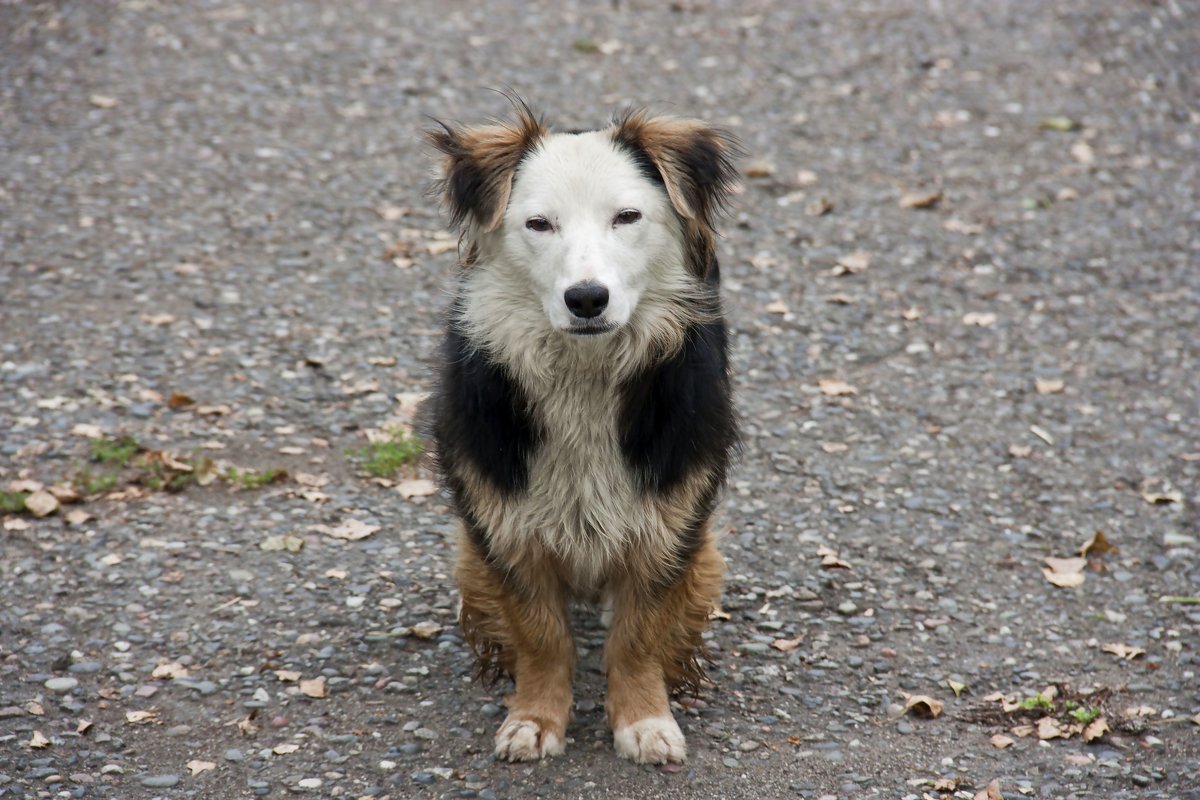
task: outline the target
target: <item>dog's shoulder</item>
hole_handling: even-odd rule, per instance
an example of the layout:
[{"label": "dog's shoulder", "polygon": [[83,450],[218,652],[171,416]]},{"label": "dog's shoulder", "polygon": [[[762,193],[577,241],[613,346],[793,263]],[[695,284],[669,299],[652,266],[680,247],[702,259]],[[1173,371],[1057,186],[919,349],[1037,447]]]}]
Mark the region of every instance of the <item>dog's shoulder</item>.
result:
[{"label": "dog's shoulder", "polygon": [[444,474],[454,473],[460,466],[469,466],[502,493],[512,494],[522,492],[527,486],[530,459],[537,446],[538,436],[524,393],[504,365],[491,358],[488,353],[470,342],[453,318],[444,337],[440,380],[433,407],[432,432],[437,443],[439,465]]}]

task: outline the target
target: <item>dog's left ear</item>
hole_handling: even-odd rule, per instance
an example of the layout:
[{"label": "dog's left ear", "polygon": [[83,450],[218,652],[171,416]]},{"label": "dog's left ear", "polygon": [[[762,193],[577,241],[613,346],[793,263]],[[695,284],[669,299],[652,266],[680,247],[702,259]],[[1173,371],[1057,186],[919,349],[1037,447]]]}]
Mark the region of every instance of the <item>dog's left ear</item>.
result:
[{"label": "dog's left ear", "polygon": [[637,158],[645,158],[654,166],[676,211],[685,219],[697,221],[711,230],[725,205],[738,174],[732,160],[740,151],[740,147],[731,135],[693,119],[666,117],[653,117],[641,111],[633,111],[617,119],[612,134],[613,141],[619,146],[628,150]]},{"label": "dog's left ear", "polygon": [[516,120],[511,123],[466,128],[438,122],[442,129],[426,131],[426,139],[443,154],[443,178],[436,187],[447,205],[456,226],[475,225],[482,232],[494,231],[501,225],[509,199],[514,175],[522,159],[535,148],[547,132],[543,124],[523,102],[515,101]]}]

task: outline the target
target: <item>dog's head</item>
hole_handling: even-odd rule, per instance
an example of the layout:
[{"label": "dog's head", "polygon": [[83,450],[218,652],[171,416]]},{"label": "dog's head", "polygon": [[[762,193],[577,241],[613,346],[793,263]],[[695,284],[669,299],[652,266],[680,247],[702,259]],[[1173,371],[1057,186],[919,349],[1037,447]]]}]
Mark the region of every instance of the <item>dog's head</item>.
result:
[{"label": "dog's head", "polygon": [[729,136],[696,120],[628,113],[603,130],[578,133],[553,133],[523,104],[517,101],[515,122],[471,128],[445,126],[429,133],[429,139],[444,156],[440,190],[454,220],[478,255],[467,268],[499,271],[510,294],[521,294],[539,303],[550,326],[569,335],[595,335],[615,331],[632,319],[644,295],[708,281],[712,258],[712,229],[736,175],[730,158],[736,147]]}]

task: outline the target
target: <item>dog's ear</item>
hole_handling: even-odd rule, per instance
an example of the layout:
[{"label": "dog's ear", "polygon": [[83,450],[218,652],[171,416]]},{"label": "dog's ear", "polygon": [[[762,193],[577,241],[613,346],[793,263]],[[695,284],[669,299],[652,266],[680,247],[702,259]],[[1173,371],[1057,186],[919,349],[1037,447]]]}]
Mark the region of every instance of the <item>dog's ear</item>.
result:
[{"label": "dog's ear", "polygon": [[652,165],[661,179],[674,208],[683,219],[693,220],[711,229],[726,203],[737,176],[732,159],[740,152],[740,147],[731,135],[693,119],[651,116],[642,111],[632,111],[615,120],[612,138],[617,145],[627,150],[640,162]]},{"label": "dog's ear", "polygon": [[482,232],[494,231],[501,224],[509,199],[514,175],[521,160],[536,147],[547,131],[543,124],[524,103],[514,100],[515,122],[466,128],[439,122],[440,130],[426,130],[426,139],[443,154],[442,177],[435,188],[449,208],[455,226],[475,225]]}]

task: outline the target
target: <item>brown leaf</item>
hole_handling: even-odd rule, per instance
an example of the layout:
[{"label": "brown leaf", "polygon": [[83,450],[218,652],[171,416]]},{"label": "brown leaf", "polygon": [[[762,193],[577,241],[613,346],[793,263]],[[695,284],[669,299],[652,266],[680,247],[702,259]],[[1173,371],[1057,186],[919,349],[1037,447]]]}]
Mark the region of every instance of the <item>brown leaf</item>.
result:
[{"label": "brown leaf", "polygon": [[194,776],[206,771],[215,770],[216,766],[214,762],[205,761],[197,759],[189,760],[186,765],[192,776]]},{"label": "brown leaf", "polygon": [[80,436],[85,438],[94,439],[99,439],[104,438],[104,433],[98,425],[87,423],[77,423],[71,430],[72,435]]},{"label": "brown leaf", "polygon": [[89,97],[90,104],[98,108],[105,109],[110,109],[118,106],[118,100],[114,97],[101,94],[91,94]]},{"label": "brown leaf", "polygon": [[1083,731],[1083,738],[1085,742],[1090,742],[1099,738],[1111,730],[1109,727],[1104,716],[1100,716],[1087,725]]},{"label": "brown leaf", "polygon": [[1144,649],[1119,643],[1106,643],[1101,646],[1101,651],[1115,655],[1121,660],[1130,661],[1146,653]]},{"label": "brown leaf", "polygon": [[51,742],[39,731],[34,729],[30,740],[27,744],[28,747],[34,749],[43,749],[49,746]]},{"label": "brown leaf", "polygon": [[1083,571],[1087,564],[1086,558],[1079,557],[1065,558],[1048,557],[1043,560],[1048,568],[1042,571],[1048,581],[1057,586],[1068,588],[1080,586],[1084,583],[1085,579]]},{"label": "brown leaf", "polygon": [[821,566],[825,568],[838,568],[851,569],[850,565],[846,562],[840,559],[838,553],[825,545],[820,545],[817,549],[817,553],[821,558]]},{"label": "brown leaf", "polygon": [[81,508],[75,508],[65,514],[64,518],[67,523],[74,526],[81,525],[93,519],[93,515]]},{"label": "brown leaf", "polygon": [[996,314],[991,312],[968,312],[962,316],[962,322],[964,325],[980,327],[989,327],[995,324],[998,318]]},{"label": "brown leaf", "polygon": [[845,382],[835,378],[819,379],[818,384],[821,393],[827,396],[844,396],[855,395],[858,393],[855,387]]},{"label": "brown leaf", "polygon": [[1155,505],[1173,503],[1179,504],[1183,502],[1183,494],[1167,480],[1158,478],[1150,478],[1142,482],[1141,489],[1141,496],[1148,503]]},{"label": "brown leaf", "polygon": [[62,504],[67,504],[79,502],[82,499],[79,493],[73,486],[63,483],[58,483],[48,487],[48,491]]},{"label": "brown leaf", "polygon": [[189,672],[185,666],[177,662],[171,662],[158,665],[152,672],[152,678],[161,679],[165,678],[170,679],[185,678],[189,677]]},{"label": "brown leaf", "polygon": [[24,501],[25,508],[35,517],[40,518],[45,517],[55,512],[59,507],[59,501],[54,495],[47,491],[43,490],[39,490],[26,497]]},{"label": "brown leaf", "polygon": [[272,750],[272,752],[278,755],[284,755],[294,753],[300,749],[299,745],[293,743],[277,744]]},{"label": "brown leaf", "polygon": [[1035,386],[1037,393],[1042,395],[1055,394],[1063,392],[1065,388],[1065,384],[1063,380],[1059,379],[1045,379],[1039,378],[1035,380]]},{"label": "brown leaf", "polygon": [[195,404],[195,400],[187,394],[176,391],[170,394],[167,403],[168,407],[173,410],[178,410]]},{"label": "brown leaf", "polygon": [[781,301],[776,300],[769,303],[764,306],[764,312],[775,314],[780,314],[780,315],[789,313],[789,307]]},{"label": "brown leaf", "polygon": [[761,178],[770,177],[775,174],[775,166],[763,160],[753,161],[746,165],[744,172],[747,177],[756,178]]},{"label": "brown leaf", "polygon": [[1015,458],[1028,458],[1033,452],[1032,447],[1024,445],[1020,445],[1012,444],[1008,449],[1009,454]]},{"label": "brown leaf", "polygon": [[993,779],[986,787],[975,794],[973,800],[1004,800],[1000,790],[1000,784],[998,779]]},{"label": "brown leaf", "polygon": [[302,675],[301,671],[286,670],[281,669],[273,671],[280,682],[297,682],[301,679]]},{"label": "brown leaf", "polygon": [[312,679],[299,681],[299,686],[301,693],[309,697],[316,698],[323,698],[327,696],[325,684],[325,678],[323,676]]},{"label": "brown leaf", "polygon": [[816,217],[828,214],[834,209],[834,204],[830,199],[824,196],[819,196],[804,206],[806,215]]},{"label": "brown leaf", "polygon": [[1038,720],[1036,729],[1038,738],[1042,740],[1063,737],[1063,731],[1059,722],[1053,717],[1046,716]]},{"label": "brown leaf", "polygon": [[1015,743],[1015,739],[1002,734],[995,734],[990,739],[992,746],[998,749],[1004,749]]},{"label": "brown leaf", "polygon": [[419,639],[427,640],[431,639],[439,634],[444,630],[444,626],[438,624],[430,621],[423,621],[411,627],[410,631],[412,635]]},{"label": "brown leaf", "polygon": [[1013,727],[1009,730],[1013,735],[1023,739],[1035,733],[1035,726],[1026,724]]},{"label": "brown leaf", "polygon": [[871,258],[871,252],[859,250],[851,252],[839,257],[832,271],[834,275],[853,274],[858,274],[867,270],[870,264]]},{"label": "brown leaf", "polygon": [[150,709],[148,710],[138,710],[126,712],[125,717],[128,724],[144,724],[158,721],[158,709]]},{"label": "brown leaf", "polygon": [[900,207],[904,209],[929,209],[934,207],[940,203],[944,196],[943,192],[939,190],[934,192],[906,193],[901,196],[899,203]]},{"label": "brown leaf", "polygon": [[437,486],[435,482],[427,479],[414,479],[400,481],[396,487],[397,492],[405,499],[410,499],[414,497],[423,497],[435,494],[437,490]]},{"label": "brown leaf", "polygon": [[1108,553],[1115,553],[1119,552],[1119,548],[1115,545],[1111,544],[1102,531],[1097,530],[1089,540],[1082,545],[1079,550],[1080,556],[1095,555],[1102,555]]},{"label": "brown leaf", "polygon": [[351,518],[334,528],[322,531],[335,538],[351,541],[357,541],[368,537],[380,530],[381,526],[369,524],[357,519]]},{"label": "brown leaf", "polygon": [[782,652],[790,652],[799,647],[803,640],[803,637],[797,637],[793,639],[777,639],[772,642],[772,647]]},{"label": "brown leaf", "polygon": [[81,735],[86,733],[94,724],[91,720],[85,719],[81,719],[76,726],[76,733]]},{"label": "brown leaf", "polygon": [[906,712],[910,712],[915,716],[926,718],[936,718],[943,712],[944,704],[940,701],[927,695],[911,695],[906,700],[904,708]]}]

